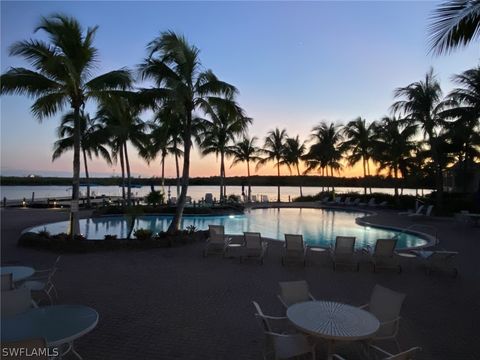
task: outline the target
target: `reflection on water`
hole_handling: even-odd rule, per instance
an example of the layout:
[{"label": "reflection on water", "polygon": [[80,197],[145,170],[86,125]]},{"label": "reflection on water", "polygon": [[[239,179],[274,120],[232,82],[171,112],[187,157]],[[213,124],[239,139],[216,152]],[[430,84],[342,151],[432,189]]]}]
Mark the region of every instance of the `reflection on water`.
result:
[{"label": "reflection on water", "polygon": [[[375,244],[376,239],[385,238],[391,238],[397,235],[399,248],[423,245],[426,241],[416,236],[409,234],[400,234],[396,231],[359,226],[355,222],[355,218],[365,215],[364,212],[323,209],[276,208],[252,210],[243,215],[227,216],[184,216],[180,227],[185,228],[192,225],[199,230],[206,230],[210,224],[224,225],[226,233],[233,234],[241,234],[245,231],[254,231],[261,232],[262,236],[277,239],[284,240],[284,233],[303,234],[305,240],[309,245],[328,246],[334,241],[336,236],[355,236],[357,248]],[[84,219],[79,222],[82,234],[90,239],[103,239],[106,234],[115,235],[119,238],[126,238],[128,234],[128,218],[123,216]],[[134,230],[140,228],[149,229],[154,233],[167,230],[172,218],[171,216],[142,216],[137,218],[134,223]],[[69,227],[67,222],[47,224],[46,229],[53,234],[63,232]],[[43,230],[44,226],[40,226],[33,229],[33,231]]]}]

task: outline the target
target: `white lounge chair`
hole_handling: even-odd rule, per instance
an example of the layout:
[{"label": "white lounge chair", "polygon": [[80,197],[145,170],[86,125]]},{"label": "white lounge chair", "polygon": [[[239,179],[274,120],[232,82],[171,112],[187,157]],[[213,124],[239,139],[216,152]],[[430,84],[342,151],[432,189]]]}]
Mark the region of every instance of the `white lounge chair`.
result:
[{"label": "white lounge chair", "polygon": [[8,291],[13,289],[14,288],[13,283],[13,274],[11,273],[3,273],[5,274],[1,274],[1,291]]},{"label": "white lounge chair", "polygon": [[378,268],[396,269],[400,273],[402,270],[395,252],[396,242],[397,244],[397,239],[378,239],[376,243],[374,248],[370,247],[367,248],[367,252],[370,257],[370,261],[373,265],[373,270],[375,273]]},{"label": "white lounge chair", "polygon": [[419,212],[417,211],[416,213],[410,214],[407,216],[412,217],[430,217],[433,209],[435,207],[432,205],[428,205],[428,206],[425,213]]},{"label": "white lounge chair", "polygon": [[322,203],[328,203],[329,201],[329,197],[327,196],[325,197],[318,202]]},{"label": "white lounge chair", "polygon": [[407,212],[401,212],[397,214],[399,215],[408,215],[419,214],[423,211],[424,205],[420,205],[415,211],[416,212],[411,211]]},{"label": "white lounge chair", "polygon": [[406,295],[381,286],[377,284],[374,288],[369,303],[362,306],[360,308],[367,310],[375,316],[380,322],[380,327],[375,335],[374,340],[394,340],[398,350],[400,351],[400,347],[397,338],[400,320],[400,311]]},{"label": "white lounge chair", "polygon": [[303,280],[298,281],[279,282],[280,292],[278,296],[281,303],[287,308],[292,305],[300,302],[311,301],[315,301],[315,299],[311,293],[310,294],[308,283]]},{"label": "white lounge chair", "polygon": [[358,206],[360,204],[361,200],[360,198],[356,198],[352,203],[353,206]]},{"label": "white lounge chair", "polygon": [[203,253],[204,257],[207,257],[209,253],[214,252],[220,253],[224,254],[227,247],[231,239],[225,235],[224,230],[224,226],[220,225],[209,225],[209,236],[206,241],[206,245]]},{"label": "white lounge chair", "polygon": [[264,359],[272,358],[279,359],[287,359],[296,358],[299,356],[304,356],[307,354],[311,354],[313,360],[315,360],[315,343],[310,343],[308,339],[305,335],[297,333],[274,332],[271,322],[280,322],[285,323],[288,318],[282,317],[274,317],[263,314],[258,303],[254,302],[253,303],[256,309],[255,316],[265,336],[265,340],[263,354]]},{"label": "white lounge chair", "polygon": [[345,205],[351,205],[354,203],[351,201],[351,197],[346,197],[344,204]]},{"label": "white lounge chair", "polygon": [[259,260],[263,264],[265,254],[266,254],[268,243],[267,241],[263,241],[260,232],[244,232],[244,247],[242,252],[242,256],[240,257],[240,261],[247,258],[253,258]]},{"label": "white lounge chair", "polygon": [[378,204],[376,204],[375,198],[371,198],[367,204],[368,207],[376,207],[380,205]]},{"label": "white lounge chair", "polygon": [[[414,360],[415,358],[415,354],[420,351],[421,351],[421,347],[415,347],[411,348],[408,350],[395,354],[393,354],[382,349],[374,345],[370,344],[369,343],[369,347],[374,350],[380,354],[382,360]],[[348,360],[343,357],[337,354],[333,354],[333,358],[337,360]],[[374,356],[376,357],[371,357],[379,360],[378,356]]]},{"label": "white lounge chair", "polygon": [[285,265],[288,261],[292,260],[297,261],[302,261],[304,266],[306,265],[306,253],[308,248],[305,246],[302,235],[294,234],[285,234],[284,256],[282,258],[282,265]]},{"label": "white lounge chair", "polygon": [[337,236],[334,247],[330,247],[330,253],[333,263],[333,268],[335,272],[337,265],[341,265],[349,267],[355,267],[358,272],[359,270],[359,264],[356,256],[354,247],[356,238],[355,237],[341,236]]}]

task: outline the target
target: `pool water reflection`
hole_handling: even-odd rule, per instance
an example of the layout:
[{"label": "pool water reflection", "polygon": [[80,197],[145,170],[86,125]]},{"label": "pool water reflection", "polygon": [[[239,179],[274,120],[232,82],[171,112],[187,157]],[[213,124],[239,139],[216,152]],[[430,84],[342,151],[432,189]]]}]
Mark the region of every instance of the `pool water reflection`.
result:
[{"label": "pool water reflection", "polygon": [[[333,243],[336,236],[356,236],[356,247],[360,248],[369,245],[373,245],[377,239],[398,237],[397,248],[421,246],[427,244],[426,240],[412,234],[400,233],[398,231],[361,226],[355,223],[355,219],[366,214],[360,211],[352,211],[324,209],[286,208],[253,209],[243,215],[217,216],[185,216],[180,227],[185,228],[192,225],[199,230],[207,230],[209,224],[224,225],[227,234],[241,234],[245,231],[254,231],[261,232],[262,236],[282,240],[285,233],[303,234],[306,244],[320,246],[328,246]],[[122,216],[84,219],[80,221],[81,233],[89,239],[94,240],[102,240],[105,235],[115,235],[119,238],[126,238],[129,230],[127,217]],[[135,219],[134,230],[140,228],[149,229],[155,232],[166,231],[171,221],[171,216],[141,216]],[[69,222],[59,222],[35,227],[30,231],[40,231],[45,228],[52,234],[67,232]]]}]

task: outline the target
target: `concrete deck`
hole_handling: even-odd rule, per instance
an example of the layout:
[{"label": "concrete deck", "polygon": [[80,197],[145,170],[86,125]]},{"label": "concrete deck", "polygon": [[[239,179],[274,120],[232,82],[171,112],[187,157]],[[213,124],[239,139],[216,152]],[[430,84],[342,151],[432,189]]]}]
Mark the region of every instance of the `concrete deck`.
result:
[{"label": "concrete deck", "polygon": [[[304,279],[309,282],[313,295],[319,299],[329,299],[357,305],[367,302],[373,287],[376,283],[407,294],[403,309],[399,339],[403,350],[416,345],[424,347],[419,359],[472,360],[480,358],[480,268],[480,229],[446,220],[425,219],[420,221],[398,216],[394,212],[382,211],[368,220],[373,223],[403,227],[420,222],[436,227],[440,240],[439,248],[459,251],[458,263],[459,277],[454,279],[444,274],[433,274],[429,277],[421,269],[407,268],[401,273],[372,273],[368,264],[362,264],[360,272],[333,271],[327,257],[305,268],[299,266],[281,267],[281,246],[278,242],[272,243],[264,265],[212,256],[205,259],[201,255],[203,247],[200,243],[176,248],[139,251],[119,251],[64,255],[56,279],[59,295],[58,303],[87,305],[96,309],[101,316],[96,329],[76,342],[77,351],[86,359],[261,359],[263,337],[253,316],[252,300],[259,302],[265,312],[274,315],[284,315],[284,310],[277,298],[278,281]],[[27,264],[38,268],[52,263],[57,254],[17,247],[16,242],[20,233],[24,228],[50,222],[68,219],[68,212],[57,210],[1,209],[1,265],[8,263]],[[338,346],[338,352],[352,359],[361,359],[357,345],[346,344]],[[380,345],[388,349],[394,349],[389,342]]]}]

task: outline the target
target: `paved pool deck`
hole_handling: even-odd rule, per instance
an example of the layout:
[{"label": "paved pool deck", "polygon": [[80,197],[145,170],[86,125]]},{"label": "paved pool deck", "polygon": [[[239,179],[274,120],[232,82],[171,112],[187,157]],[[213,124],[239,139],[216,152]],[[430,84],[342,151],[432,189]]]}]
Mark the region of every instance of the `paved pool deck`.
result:
[{"label": "paved pool deck", "polygon": [[[281,266],[282,243],[271,242],[264,266],[254,262],[239,263],[238,259],[225,259],[219,256],[202,257],[203,244],[197,243],[182,247],[148,250],[98,252],[86,254],[64,254],[56,280],[59,295],[58,304],[81,304],[93,307],[100,313],[100,319],[97,328],[76,342],[77,351],[86,359],[261,359],[263,337],[253,316],[252,300],[259,302],[265,312],[274,315],[284,315],[284,310],[277,298],[278,281],[306,279],[310,285],[312,294],[319,299],[328,299],[356,305],[366,303],[376,283],[407,294],[403,308],[399,339],[403,349],[418,345],[424,348],[418,359],[472,360],[480,358],[480,229],[448,219],[427,219],[417,220],[399,216],[393,211],[379,210],[377,215],[368,216],[367,220],[373,223],[406,228],[415,223],[426,224],[425,232],[438,235],[440,242],[437,247],[461,252],[456,263],[461,274],[455,279],[445,273],[428,276],[413,263],[400,274],[390,272],[372,273],[369,264],[362,262],[360,272],[333,271],[328,258],[319,256],[309,266]],[[68,213],[60,210],[1,209],[1,264],[24,264],[39,268],[51,264],[58,254],[49,252],[17,247],[16,242],[23,229],[49,222],[68,220]],[[341,344],[337,351],[351,359],[362,359],[358,346],[354,344]],[[393,349],[392,343],[378,343],[388,349]],[[90,216],[85,211],[83,217]]]}]

